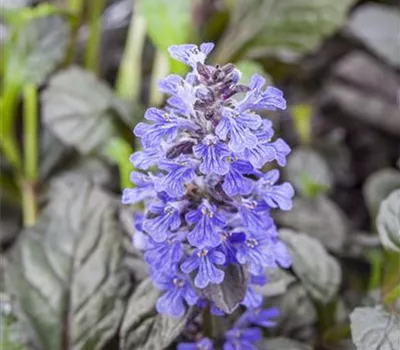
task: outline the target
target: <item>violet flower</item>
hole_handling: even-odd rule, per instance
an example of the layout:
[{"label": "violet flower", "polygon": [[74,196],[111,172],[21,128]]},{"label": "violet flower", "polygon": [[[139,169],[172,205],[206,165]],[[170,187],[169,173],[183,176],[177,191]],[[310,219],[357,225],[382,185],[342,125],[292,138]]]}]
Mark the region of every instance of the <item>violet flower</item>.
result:
[{"label": "violet flower", "polygon": [[[182,316],[189,305],[209,307],[217,313],[222,313],[212,300],[206,301],[202,291],[210,286],[224,283],[226,269],[232,264],[236,264],[253,276],[242,304],[251,309],[260,306],[262,300],[256,292],[254,278],[265,274],[265,268],[290,267],[291,259],[285,244],[279,240],[279,236],[270,213],[274,210],[288,210],[292,207],[293,187],[288,183],[278,183],[279,171],[274,169],[266,173],[261,172],[264,165],[274,163],[284,167],[290,148],[283,139],[275,139],[272,122],[262,118],[258,111],[286,109],[286,102],[281,91],[271,86],[265,86],[265,78],[255,73],[248,85],[239,84],[241,74],[233,64],[214,66],[206,64],[207,57],[214,47],[213,43],[204,43],[199,47],[193,44],[175,45],[168,49],[172,57],[188,65],[191,71],[184,77],[172,74],[158,82],[160,91],[169,95],[164,109],[150,107],[145,114],[145,122],[138,123],[134,130],[135,135],[141,139],[143,148],[131,156],[130,160],[138,170],[130,177],[135,187],[123,190],[122,202],[126,204],[144,204],[140,225],[140,244],[154,284],[163,292],[157,303],[157,311],[177,317]],[[235,344],[252,347],[259,335],[258,329],[247,328],[239,331],[235,329],[228,331],[224,350],[239,349]],[[181,349],[195,349],[202,341],[190,345],[180,344]],[[210,345],[205,339],[203,344]]]}]

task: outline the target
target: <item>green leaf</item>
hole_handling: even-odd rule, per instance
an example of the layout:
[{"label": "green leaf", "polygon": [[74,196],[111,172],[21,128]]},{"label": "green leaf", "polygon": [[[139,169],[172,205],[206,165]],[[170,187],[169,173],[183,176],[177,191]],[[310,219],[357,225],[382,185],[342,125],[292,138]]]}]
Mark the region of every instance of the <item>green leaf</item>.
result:
[{"label": "green leaf", "polygon": [[388,249],[400,252],[400,189],[394,191],[381,203],[377,220],[377,226],[380,238],[383,246]]},{"label": "green leaf", "polygon": [[183,331],[191,311],[187,311],[186,315],[179,319],[173,318],[167,315],[158,314],[155,309],[155,305],[156,301],[159,296],[159,292],[153,287],[150,280],[146,279],[137,287],[134,293],[129,300],[124,319],[121,327],[120,334],[121,343],[120,350],[129,350],[133,349],[138,350],[162,350],[167,348],[179,335]]},{"label": "green leaf", "polygon": [[[138,0],[139,9],[145,17],[147,24],[148,31],[153,43],[159,50],[166,51],[169,46],[189,43],[193,40],[192,25],[192,5],[190,0]],[[177,73],[183,73],[188,69],[184,65],[172,59],[170,63],[172,70]]]},{"label": "green leaf", "polygon": [[31,4],[32,0],[2,0],[0,3],[0,10],[18,10],[27,6]]},{"label": "green leaf", "polygon": [[245,45],[248,50],[247,55],[251,57],[262,57],[266,55],[274,55],[286,60],[296,58],[301,54],[314,50],[324,38],[332,33],[343,24],[347,13],[354,0],[339,0],[335,1],[323,0],[236,0],[234,7],[231,22],[218,47],[218,60],[225,62],[235,56]]},{"label": "green leaf", "polygon": [[280,296],[268,298],[269,304],[278,308],[280,312],[278,320],[278,331],[281,336],[293,337],[297,339],[310,339],[314,330],[313,330],[317,317],[316,311],[312,301],[304,286],[300,283],[292,283],[286,292]]},{"label": "green leaf", "polygon": [[[7,350],[23,350],[27,348],[23,344],[20,334],[21,334],[20,330],[16,321],[11,315],[7,315],[2,311],[0,314],[0,348]],[[0,295],[1,299],[3,299],[3,295]],[[1,309],[5,305],[0,305]]]},{"label": "green leaf", "polygon": [[379,209],[381,203],[390,193],[396,189],[400,189],[400,171],[395,169],[387,168],[378,171],[373,174],[368,178],[363,187],[363,193],[371,218],[376,219]]},{"label": "green leaf", "polygon": [[73,151],[72,148],[67,147],[55,136],[48,130],[45,126],[41,131],[40,140],[40,162],[39,177],[41,182],[43,182],[51,177],[51,176],[55,170],[62,165],[65,165],[65,162],[70,155]]},{"label": "green leaf", "polygon": [[55,14],[44,16],[41,12],[19,27],[7,44],[5,51],[4,66],[5,83],[19,86],[27,82],[31,82],[37,84],[42,84],[50,73],[64,60],[69,40],[70,28],[68,22],[63,16]]},{"label": "green leaf", "polygon": [[117,201],[101,190],[79,176],[69,176],[53,183],[48,195],[49,201],[38,221],[36,226],[24,231],[10,257],[6,272],[6,288],[16,301],[20,312],[19,317],[23,322],[23,334],[28,336],[35,349],[48,350],[57,350],[74,349],[79,350],[106,349],[108,343],[115,338],[125,310],[126,296],[131,286],[130,276],[124,265],[125,252],[122,247],[122,236],[117,219]]},{"label": "green leaf", "polygon": [[[367,3],[356,8],[351,17],[348,24],[348,27],[352,34],[358,38],[381,57],[385,59],[393,65],[400,66],[400,54],[399,56],[400,44],[398,38],[392,34],[398,30],[398,24],[400,20],[400,12],[398,8],[393,6],[388,6],[381,4],[371,3]],[[380,26],[375,26],[374,23],[380,23]]]},{"label": "green leaf", "polygon": [[305,232],[312,237],[317,239],[328,249],[340,253],[344,246],[348,231],[348,225],[346,217],[341,208],[328,198],[321,196],[314,199],[309,199],[297,197],[294,201],[292,210],[285,212],[281,212],[277,213],[277,220],[283,227],[287,227],[299,232]]},{"label": "green leaf", "polygon": [[62,180],[67,179],[71,176],[82,178],[83,181],[88,181],[96,185],[107,188],[118,188],[118,182],[115,176],[110,167],[104,160],[94,156],[82,156],[80,157],[74,158],[68,163],[64,167],[60,172],[53,175],[53,178]]},{"label": "green leaf", "polygon": [[328,253],[319,241],[303,233],[298,233],[288,229],[281,229],[280,233],[282,240],[288,245],[293,257],[293,265],[292,267],[294,271],[313,298],[323,303],[327,303],[335,297],[338,291],[341,281],[341,269],[336,259],[328,254]]},{"label": "green leaf", "polygon": [[[37,6],[27,6],[18,8],[18,9],[10,7],[1,8],[1,4],[0,7],[3,22],[11,27],[16,34],[18,29],[19,30],[30,21],[38,18],[42,18],[57,14],[62,15],[64,12],[53,4],[46,3],[42,3]],[[34,1],[29,0],[30,4]]]},{"label": "green leaf", "polygon": [[258,349],[263,350],[312,350],[312,349],[309,345],[301,343],[291,339],[280,337],[276,338],[271,338],[267,340],[262,340],[261,344],[259,345]]},{"label": "green leaf", "polygon": [[357,308],[350,314],[352,339],[357,348],[361,350],[366,349],[392,350],[397,349],[400,343],[400,316],[395,313],[390,314],[378,306],[374,308],[368,307]]},{"label": "green leaf", "polygon": [[66,145],[74,147],[82,154],[88,154],[96,151],[105,146],[111,137],[117,135],[114,114],[119,111],[120,103],[118,99],[114,96],[113,92],[106,84],[99,80],[92,74],[77,67],[72,67],[53,76],[42,96],[43,107],[43,120],[48,129],[53,133]]},{"label": "green leaf", "polygon": [[354,0],[339,0],[335,1],[325,0],[268,0],[271,6],[268,16],[262,29],[258,36],[251,42],[248,55],[252,57],[258,57],[268,55],[278,56],[284,60],[292,60],[297,58],[301,55],[316,49],[321,42],[329,35],[339,29],[346,19],[348,11],[355,2]]},{"label": "green leaf", "polygon": [[218,308],[226,313],[231,314],[239,305],[246,295],[249,277],[247,272],[239,265],[230,264],[225,270],[225,277],[223,282],[219,285],[211,284],[207,287],[205,289],[199,290],[199,294],[203,295],[207,299],[213,302]]},{"label": "green leaf", "polygon": [[268,298],[273,296],[277,296],[283,294],[287,291],[289,286],[297,280],[293,275],[286,271],[282,269],[278,268],[269,268],[266,270],[267,282],[264,286],[256,286],[254,287],[257,292]]},{"label": "green leaf", "polygon": [[133,101],[134,100],[128,100],[119,98],[114,101],[113,109],[114,108],[122,122],[127,126],[130,130],[134,128],[138,122],[142,121],[145,113],[146,108],[142,105]]},{"label": "green leaf", "polygon": [[[0,348],[8,350],[25,350],[23,335],[20,328],[20,324],[15,316],[15,312],[11,299],[9,295],[3,291],[3,282],[0,290]],[[1,272],[3,274],[3,266]],[[2,283],[4,278],[2,276]],[[4,213],[1,214],[4,216]]]},{"label": "green leaf", "polygon": [[294,150],[289,157],[287,166],[285,169],[288,179],[300,194],[307,198],[315,198],[321,194],[327,193],[331,189],[333,180],[327,162],[319,154],[309,147],[303,146],[304,147],[299,147]]}]

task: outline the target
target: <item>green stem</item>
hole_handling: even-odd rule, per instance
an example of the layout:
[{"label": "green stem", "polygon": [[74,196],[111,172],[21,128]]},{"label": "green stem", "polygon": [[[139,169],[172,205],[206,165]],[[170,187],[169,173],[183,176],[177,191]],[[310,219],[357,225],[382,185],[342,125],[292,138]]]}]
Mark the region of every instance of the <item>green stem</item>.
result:
[{"label": "green stem", "polygon": [[383,300],[385,305],[387,309],[392,310],[396,301],[400,296],[400,276],[399,272],[400,260],[400,255],[398,252],[390,251],[389,250],[384,252],[384,259],[385,257],[384,265],[384,269],[382,289]]},{"label": "green stem", "polygon": [[346,324],[342,324],[336,325],[326,331],[323,335],[322,339],[325,344],[333,345],[338,343],[342,340],[350,337],[351,335],[350,325],[347,322]]},{"label": "green stem", "polygon": [[212,338],[213,336],[213,328],[212,315],[210,311],[209,307],[207,307],[203,309],[202,316],[203,326],[202,331],[203,329],[203,334],[205,337]]},{"label": "green stem", "polygon": [[38,95],[36,86],[32,83],[28,83],[23,90],[24,100],[24,168],[25,178],[35,182],[37,178],[38,174],[38,104]]},{"label": "green stem", "polygon": [[315,301],[315,304],[318,317],[317,325],[319,329],[319,334],[322,334],[335,325],[335,321],[336,307],[337,306],[336,299],[325,304],[321,302]]},{"label": "green stem", "polygon": [[69,46],[66,61],[66,65],[71,65],[75,57],[76,42],[76,38],[80,24],[81,24],[82,20],[83,13],[85,0],[68,0],[67,8],[69,12],[73,17],[71,21],[71,32]]},{"label": "green stem", "polygon": [[37,87],[31,83],[27,83],[23,90],[24,104],[23,103],[24,119],[24,179],[20,180],[22,199],[23,219],[24,227],[29,227],[35,225],[37,214],[37,205],[35,189],[36,182],[38,175],[38,96]]},{"label": "green stem", "polygon": [[143,48],[144,46],[146,34],[146,22],[144,17],[136,11],[133,11],[128,34],[126,46],[119,70],[116,85],[116,89],[121,98],[133,99],[134,101],[138,101],[140,92],[141,82],[142,64],[141,64]]},{"label": "green stem", "polygon": [[369,281],[368,290],[375,290],[379,288],[381,284],[382,278],[383,255],[381,249],[373,249],[375,250],[371,250],[367,251],[366,255],[371,265],[371,271]]},{"label": "green stem", "polygon": [[399,301],[400,299],[400,284],[388,293],[386,295],[384,298],[384,304],[390,306],[396,303],[398,299]]},{"label": "green stem", "polygon": [[89,35],[85,55],[84,61],[86,69],[90,70],[96,74],[98,74],[99,70],[99,49],[101,36],[102,22],[102,14],[105,4],[105,0],[91,0],[89,7]]},{"label": "green stem", "polygon": [[0,111],[1,116],[0,121],[0,145],[3,151],[4,155],[18,173],[21,169],[22,165],[20,152],[14,129],[19,95],[19,85],[10,84],[5,87],[1,101]]},{"label": "green stem", "polygon": [[22,201],[23,223],[24,227],[29,227],[33,226],[36,222],[37,212],[37,203],[36,198],[35,187],[33,183],[25,180],[21,180],[21,184],[20,184],[22,195]]},{"label": "green stem", "polygon": [[169,64],[168,57],[162,50],[157,50],[155,57],[151,81],[150,91],[149,104],[154,106],[158,106],[162,104],[164,96],[158,89],[158,81],[169,73]]},{"label": "green stem", "polygon": [[84,4],[84,0],[68,0],[67,7],[68,11],[73,14],[78,16],[82,13]]}]

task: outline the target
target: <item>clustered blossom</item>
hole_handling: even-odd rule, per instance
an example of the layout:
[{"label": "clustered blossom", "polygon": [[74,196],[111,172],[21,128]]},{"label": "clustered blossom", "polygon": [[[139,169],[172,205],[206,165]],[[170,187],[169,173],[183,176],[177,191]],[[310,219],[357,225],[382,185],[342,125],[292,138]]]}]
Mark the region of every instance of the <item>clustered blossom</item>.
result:
[{"label": "clustered blossom", "polygon": [[[226,268],[232,264],[241,265],[250,275],[248,289],[242,303],[251,312],[260,308],[263,299],[257,292],[256,286],[265,283],[265,269],[280,266],[286,268],[291,265],[291,259],[285,245],[279,240],[278,233],[269,212],[275,209],[288,210],[292,207],[293,187],[288,183],[278,183],[279,171],[274,169],[264,173],[261,168],[274,161],[284,167],[290,149],[283,139],[278,138],[273,141],[274,132],[271,121],[262,118],[257,112],[263,110],[282,110],[286,108],[286,102],[281,91],[273,87],[265,87],[265,78],[255,73],[248,85],[239,84],[240,72],[231,64],[212,66],[205,63],[206,58],[213,48],[213,43],[205,43],[199,46],[188,44],[170,47],[169,51],[172,57],[190,66],[191,70],[185,78],[172,74],[160,81],[159,89],[170,96],[164,109],[149,108],[145,114],[147,122],[137,124],[133,133],[142,140],[143,149],[133,154],[130,159],[137,170],[130,175],[135,188],[124,189],[122,201],[127,204],[144,203],[144,214],[136,216],[136,228],[142,238],[136,242],[143,250],[154,285],[163,292],[156,305],[158,312],[178,317],[183,315],[188,305],[205,306],[209,304],[200,291],[210,285],[224,283]],[[252,344],[261,334],[259,329],[237,327],[226,333],[225,350],[236,349],[235,344],[242,342]],[[212,349],[212,345],[206,338],[198,349]],[[211,303],[211,311],[217,315],[223,312]],[[182,344],[180,349],[197,349],[187,344]],[[252,319],[246,319],[249,323],[258,324],[255,315]]]},{"label": "clustered blossom", "polygon": [[[258,349],[256,345],[258,341],[262,338],[262,331],[259,327],[267,328],[274,327],[276,323],[272,320],[279,316],[279,312],[276,308],[264,309],[259,308],[255,309],[250,309],[243,313],[241,317],[235,322],[232,328],[225,333],[223,341],[223,350],[256,350]],[[198,341],[190,343],[182,342],[178,345],[177,350],[214,350],[214,343],[208,338],[203,338]]]}]

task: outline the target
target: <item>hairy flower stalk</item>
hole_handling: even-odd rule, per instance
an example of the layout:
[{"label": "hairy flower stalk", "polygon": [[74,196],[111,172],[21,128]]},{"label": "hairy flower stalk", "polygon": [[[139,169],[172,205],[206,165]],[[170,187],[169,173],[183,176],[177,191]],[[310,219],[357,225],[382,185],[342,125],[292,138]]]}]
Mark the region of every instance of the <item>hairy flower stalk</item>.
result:
[{"label": "hairy flower stalk", "polygon": [[[237,325],[226,334],[226,349],[235,349],[234,344],[254,342],[262,335],[257,328],[244,328],[251,324],[263,323],[257,317],[262,303],[262,298],[257,292],[256,286],[265,283],[265,269],[280,266],[286,268],[291,265],[291,259],[285,245],[279,240],[278,233],[270,214],[273,209],[289,210],[292,206],[293,188],[289,183],[278,184],[279,171],[275,169],[264,173],[261,167],[274,161],[284,167],[290,147],[280,138],[273,140],[274,133],[271,121],[261,118],[257,111],[286,109],[286,102],[281,91],[273,87],[264,87],[266,79],[255,73],[248,85],[239,84],[240,73],[234,65],[214,66],[205,64],[206,58],[213,48],[213,43],[205,43],[199,46],[188,44],[168,48],[172,57],[190,66],[192,70],[183,78],[177,75],[169,75],[159,83],[160,90],[170,96],[164,109],[149,108],[145,114],[146,123],[139,123],[134,130],[134,134],[141,139],[144,149],[131,155],[131,161],[139,171],[133,172],[131,178],[136,188],[123,190],[122,202],[126,204],[145,203],[145,213],[137,217],[136,227],[142,234],[141,244],[153,283],[163,292],[156,305],[158,312],[177,317],[183,316],[188,305],[206,306],[211,303],[211,311],[222,313],[209,301],[205,300],[201,291],[211,285],[224,283],[226,268],[232,264],[239,265],[250,273],[249,284],[242,303],[248,310]],[[212,344],[204,338],[201,345],[206,349],[212,349]],[[264,316],[264,326],[271,326]]]}]

